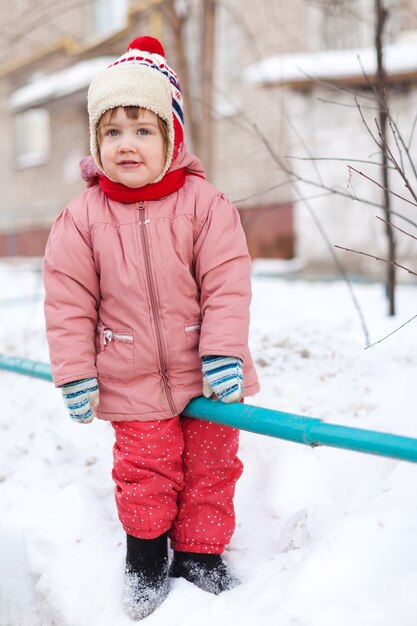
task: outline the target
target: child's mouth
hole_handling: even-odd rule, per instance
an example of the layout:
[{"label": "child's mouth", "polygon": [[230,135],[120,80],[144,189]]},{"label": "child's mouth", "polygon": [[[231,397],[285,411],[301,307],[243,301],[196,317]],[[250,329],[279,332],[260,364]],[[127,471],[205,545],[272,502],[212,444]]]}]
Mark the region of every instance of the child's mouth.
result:
[{"label": "child's mouth", "polygon": [[142,163],[128,160],[125,161],[123,161],[119,162],[119,165],[130,168],[131,167],[137,167]]}]

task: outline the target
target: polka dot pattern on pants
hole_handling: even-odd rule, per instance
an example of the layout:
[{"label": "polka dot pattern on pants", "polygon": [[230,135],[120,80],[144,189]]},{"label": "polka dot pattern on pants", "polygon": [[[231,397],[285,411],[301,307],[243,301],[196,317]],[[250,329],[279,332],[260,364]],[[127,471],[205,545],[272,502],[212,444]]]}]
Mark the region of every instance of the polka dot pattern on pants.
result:
[{"label": "polka dot pattern on pants", "polygon": [[242,465],[237,456],[239,435],[237,429],[193,418],[177,417],[171,419],[151,422],[113,422],[115,434],[113,478],[116,484],[116,502],[121,523],[127,533],[142,538],[155,538],[170,528],[171,545],[175,550],[212,553],[222,553],[225,545],[229,543],[235,527],[235,516],[233,502],[235,485],[242,472]]}]

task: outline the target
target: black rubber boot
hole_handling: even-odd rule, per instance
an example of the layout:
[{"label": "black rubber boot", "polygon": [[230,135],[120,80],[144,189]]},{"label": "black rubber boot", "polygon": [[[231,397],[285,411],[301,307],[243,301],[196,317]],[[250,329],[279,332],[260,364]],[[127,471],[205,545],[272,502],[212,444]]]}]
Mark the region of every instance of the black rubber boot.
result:
[{"label": "black rubber boot", "polygon": [[167,544],[168,532],[154,539],[146,540],[127,535],[127,548],[123,595],[122,599],[124,608],[129,617],[134,620],[140,620],[148,616],[161,604],[168,594],[168,549]]},{"label": "black rubber boot", "polygon": [[204,554],[188,552],[180,552],[174,551],[174,557],[169,572],[169,576],[173,578],[177,578],[181,577],[194,584],[203,590],[217,595],[224,591],[231,589],[240,584],[239,580],[229,569],[227,565],[220,555],[216,554]]}]

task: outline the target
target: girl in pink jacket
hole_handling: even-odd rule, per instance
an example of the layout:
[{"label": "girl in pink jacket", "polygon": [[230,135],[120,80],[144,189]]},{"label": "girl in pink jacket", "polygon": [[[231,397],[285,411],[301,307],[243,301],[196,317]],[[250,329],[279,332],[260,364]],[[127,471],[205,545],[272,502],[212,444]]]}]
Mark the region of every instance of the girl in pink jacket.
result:
[{"label": "girl in pink jacket", "polygon": [[[117,511],[128,539],[124,583],[124,606],[131,617],[139,620],[153,612],[168,593],[168,577],[183,577],[201,588],[217,594],[232,587],[238,582],[221,556],[232,535],[235,524],[233,494],[243,467],[237,456],[238,433],[235,429],[180,415],[187,403],[202,392],[223,402],[236,402],[258,391],[259,386],[248,348],[250,289],[250,260],[237,209],[206,180],[199,160],[187,152],[183,140],[183,114],[181,90],[174,72],[167,66],[163,46],[152,37],[139,37],[130,44],[127,52],[93,80],[88,95],[91,152],[95,162],[95,183],[67,206],[54,222],[47,245],[44,265],[46,325],[54,383],[61,389],[72,420],[85,424],[95,416],[111,421],[115,434],[113,478],[115,482]],[[174,552],[172,563],[168,568],[168,536]]]}]

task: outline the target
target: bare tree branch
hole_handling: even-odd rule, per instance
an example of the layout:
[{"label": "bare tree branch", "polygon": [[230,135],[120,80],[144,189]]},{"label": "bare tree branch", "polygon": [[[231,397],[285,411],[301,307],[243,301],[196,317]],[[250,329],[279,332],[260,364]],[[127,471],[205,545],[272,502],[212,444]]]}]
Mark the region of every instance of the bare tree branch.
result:
[{"label": "bare tree branch", "polygon": [[363,313],[355,294],[350,280],[343,266],[332,249],[332,245],[325,230],[316,215],[309,202],[302,196],[294,184],[295,191],[308,210],[314,222],[326,244],[335,264],[347,287],[355,309],[356,309],[364,334],[366,343],[369,343],[369,332],[364,318]]},{"label": "bare tree branch", "polygon": [[[296,185],[294,179],[301,181],[300,177],[294,175],[292,170],[283,165],[282,161],[273,149],[270,143],[261,132],[257,125],[253,123],[254,128],[273,159],[290,177],[289,181],[298,197],[306,207],[310,214],[325,243],[334,262],[342,278],[345,282],[349,291],[353,304],[358,314],[365,337],[366,343],[369,343],[369,334],[362,311],[354,293],[350,280],[338,258],[334,252],[333,247],[329,239],[327,234],[310,204],[308,200],[303,197]],[[326,187],[319,183],[311,183],[334,194],[336,192],[332,189]]]},{"label": "bare tree branch", "polygon": [[233,204],[237,205],[246,201],[266,194],[270,192],[279,188],[284,187],[291,183],[287,180],[286,180],[270,187],[267,189],[260,192],[257,192],[246,197],[235,200],[233,200]]},{"label": "bare tree branch", "polygon": [[256,124],[252,121],[249,121],[253,129],[255,129],[257,136],[261,139],[270,155],[280,169],[294,180],[316,187],[323,189],[331,194],[340,196],[380,209],[384,209],[381,204],[369,199],[355,196],[336,188],[327,186],[315,181],[303,177],[297,174],[290,168],[286,166],[282,158],[279,157],[274,150],[271,145],[261,132]]},{"label": "bare tree branch", "polygon": [[[392,223],[390,225],[398,231],[408,236],[413,239],[417,240],[417,237],[406,231],[402,229],[396,225]],[[379,216],[376,216],[376,220],[377,219],[385,223],[387,223],[387,221],[383,218]]]},{"label": "bare tree branch", "polygon": [[[318,97],[315,99],[319,102],[326,104],[330,104],[342,107],[349,108],[356,108],[356,104],[346,103],[342,103],[335,100],[331,100],[323,98]],[[377,110],[377,107],[373,106],[362,105],[362,109],[370,110],[375,111]]]},{"label": "bare tree branch", "polygon": [[[410,184],[406,175],[402,167],[398,163],[393,154],[389,146],[387,144],[386,148],[387,154],[389,158],[394,165],[395,168],[404,182],[405,186],[408,190],[417,203],[417,196]],[[382,132],[377,121],[376,122],[379,136],[381,137],[381,140],[383,140]]]},{"label": "bare tree branch", "polygon": [[411,318],[398,327],[393,331],[379,340],[365,347],[365,349],[371,348],[372,347],[384,341],[391,336],[400,330],[405,326],[417,318],[417,314]]},{"label": "bare tree branch", "polygon": [[348,166],[348,170],[355,172],[361,176],[365,178],[382,189],[389,192],[392,195],[415,207],[417,206],[416,202],[413,202],[402,196],[389,189],[375,180],[368,176],[362,172],[350,166]]},{"label": "bare tree branch", "polygon": [[[301,157],[289,155],[284,155],[284,158],[303,161],[340,161],[348,163],[350,162],[354,162],[372,165],[381,166],[381,163],[368,160],[337,157]],[[396,170],[395,166],[388,166],[389,170],[390,169]]]},{"label": "bare tree branch", "polygon": [[335,244],[334,247],[345,251],[350,252],[372,258],[378,261],[383,262],[387,264],[391,264],[402,269],[411,274],[417,276],[417,273],[410,269],[398,263],[398,262],[382,258],[372,254],[366,253],[362,251],[355,250],[338,245]]},{"label": "bare tree branch", "polygon": [[407,217],[393,210],[391,210],[392,215],[393,215],[405,221],[411,225],[417,228],[417,223],[413,221]]},{"label": "bare tree branch", "polygon": [[[307,78],[311,81],[318,85],[327,87],[335,91],[352,95],[356,97],[357,95],[357,90],[350,89],[344,86],[338,85],[329,81],[315,77],[308,73],[298,66],[297,65],[297,69]],[[361,98],[374,101],[372,96],[368,96],[362,93]]]},{"label": "bare tree branch", "polygon": [[409,141],[407,145],[407,148],[408,152],[411,148],[411,145],[413,140],[414,132],[416,127],[417,121],[417,113],[416,116],[414,118],[410,135]]},{"label": "bare tree branch", "polygon": [[[400,160],[400,167],[403,173],[405,171],[403,154],[399,144],[399,139],[400,139],[398,135],[391,116],[388,106],[386,111],[387,115],[388,124],[395,142]],[[391,151],[388,145],[387,150],[389,151],[389,155],[391,155]],[[378,129],[378,133],[380,133],[379,125],[377,124]]]},{"label": "bare tree branch", "polygon": [[313,167],[317,175],[317,177],[320,183],[323,184],[324,182],[321,175],[319,170],[315,163],[314,159],[311,158],[311,154],[309,149],[306,143],[302,137],[298,130],[288,116],[287,121],[291,128],[296,135],[299,140],[313,163]]},{"label": "bare tree branch", "polygon": [[[410,150],[408,146],[407,147],[403,138],[402,134],[399,129],[398,126],[390,114],[389,119],[391,124],[395,131],[398,135],[399,140],[405,151],[408,160],[417,181],[417,171],[412,158],[411,157]],[[417,118],[416,117],[413,124],[415,124],[415,121]],[[399,149],[401,154],[400,147]]]},{"label": "bare tree branch", "polygon": [[356,97],[355,98],[355,102],[358,110],[361,117],[362,122],[368,132],[368,133],[381,152],[382,152],[383,147],[382,146],[378,141],[375,136],[368,124],[363,114],[361,105],[359,103]]}]

